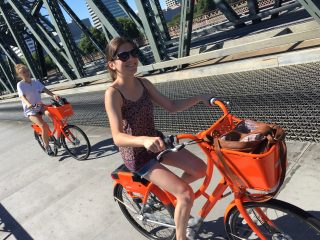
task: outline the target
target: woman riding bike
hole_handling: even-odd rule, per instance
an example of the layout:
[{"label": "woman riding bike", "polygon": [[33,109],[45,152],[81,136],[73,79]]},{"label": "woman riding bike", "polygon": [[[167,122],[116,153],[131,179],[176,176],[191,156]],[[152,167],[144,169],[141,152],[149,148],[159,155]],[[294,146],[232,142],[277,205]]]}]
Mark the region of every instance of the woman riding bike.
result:
[{"label": "woman riding bike", "polygon": [[47,94],[57,100],[60,98],[58,95],[56,95],[49,90],[37,79],[32,78],[29,70],[27,66],[23,64],[16,64],[15,68],[17,75],[22,80],[17,83],[17,87],[18,95],[21,99],[22,104],[24,113],[24,115],[30,119],[30,121],[36,124],[41,128],[42,132],[41,136],[43,140],[44,146],[49,156],[53,156],[54,154],[49,144],[49,138],[48,134],[49,128],[47,123],[43,120],[42,115],[45,114],[49,117],[49,113],[42,108],[41,93],[43,92]]},{"label": "woman riding bike", "polygon": [[[110,41],[106,48],[107,62],[107,67],[113,81],[112,85],[106,90],[105,97],[105,106],[109,121],[114,142],[119,147],[122,157],[127,168],[172,194],[176,197],[177,201],[174,214],[174,218],[176,229],[176,240],[186,240],[187,226],[194,199],[194,192],[188,184],[206,175],[206,164],[200,159],[185,149],[176,153],[170,153],[166,155],[160,163],[156,160],[157,153],[165,149],[165,145],[161,137],[161,133],[155,129],[153,110],[153,102],[170,112],[177,112],[185,110],[200,102],[208,104],[212,95],[201,95],[186,99],[176,100],[171,100],[159,92],[151,82],[146,79],[135,77],[138,64],[138,49],[132,41],[121,37],[117,37]],[[184,172],[180,178],[163,165],[173,166],[182,169]]]}]

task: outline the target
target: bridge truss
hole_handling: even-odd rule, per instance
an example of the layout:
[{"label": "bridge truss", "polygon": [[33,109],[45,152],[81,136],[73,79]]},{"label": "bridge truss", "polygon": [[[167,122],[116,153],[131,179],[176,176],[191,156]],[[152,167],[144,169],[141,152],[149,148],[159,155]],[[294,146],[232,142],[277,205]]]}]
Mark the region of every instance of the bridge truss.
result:
[{"label": "bridge truss", "polygon": [[[189,57],[186,61],[185,57],[189,56],[191,47],[197,46],[197,34],[202,31],[212,31],[207,41],[216,41],[218,33],[224,32],[228,36],[241,37],[241,33],[248,33],[252,27],[282,16],[297,8],[303,8],[320,24],[320,3],[316,0],[243,0],[231,5],[225,0],[212,0],[218,8],[213,12],[201,18],[194,18],[193,14],[195,5],[195,0],[182,0],[180,27],[169,28],[165,19],[158,0],[134,0],[139,12],[138,16],[124,0],[117,1],[132,20],[143,32],[149,49],[150,57],[141,59],[141,63],[147,71],[152,63],[152,70],[166,71],[170,65],[181,68],[194,61]],[[90,76],[85,70],[83,55],[73,39],[63,12],[66,12],[81,30],[93,43],[103,56],[104,47],[100,44],[64,0],[0,0],[0,92],[9,94],[16,91],[14,65],[23,61],[28,65],[33,76],[42,80],[47,74],[44,58],[45,54],[49,55],[63,76],[70,81]],[[116,36],[125,36],[126,32],[101,0],[86,0],[87,4],[94,12],[102,24],[104,33],[107,40]],[[27,41],[34,42],[37,58],[35,58],[27,45]],[[13,51],[13,47],[17,47],[22,52],[23,60]],[[219,50],[223,45],[222,41],[209,51]],[[201,26],[205,19],[208,24]],[[165,65],[164,62],[176,60]]]}]

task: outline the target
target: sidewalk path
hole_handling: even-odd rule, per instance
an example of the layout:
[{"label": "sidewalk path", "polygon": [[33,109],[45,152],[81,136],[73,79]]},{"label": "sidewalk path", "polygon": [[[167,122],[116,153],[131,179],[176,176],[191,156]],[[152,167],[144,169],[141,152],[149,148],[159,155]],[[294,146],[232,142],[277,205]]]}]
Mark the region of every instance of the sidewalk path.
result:
[{"label": "sidewalk path", "polygon": [[[1,142],[0,151],[0,239],[41,240],[110,240],[118,239],[127,240],[140,240],[144,238],[127,222],[113,198],[113,183],[109,173],[122,163],[118,150],[113,144],[109,130],[105,128],[93,127],[81,127],[88,135],[92,145],[92,153],[87,161],[78,161],[66,155],[63,151],[59,151],[58,156],[52,158],[43,153],[33,138],[33,133],[29,124],[24,122],[0,121]],[[319,203],[320,195],[319,189],[320,181],[318,174],[320,170],[320,160],[319,156],[320,144],[312,143],[288,142],[290,163],[285,189],[279,194],[278,198],[289,202],[307,210],[320,217],[320,207]],[[206,220],[198,239],[222,239],[218,236],[224,236],[224,231],[222,223],[223,210],[230,199],[224,199]],[[196,201],[195,208],[199,207],[201,201]],[[192,148],[197,154],[201,152]]]}]

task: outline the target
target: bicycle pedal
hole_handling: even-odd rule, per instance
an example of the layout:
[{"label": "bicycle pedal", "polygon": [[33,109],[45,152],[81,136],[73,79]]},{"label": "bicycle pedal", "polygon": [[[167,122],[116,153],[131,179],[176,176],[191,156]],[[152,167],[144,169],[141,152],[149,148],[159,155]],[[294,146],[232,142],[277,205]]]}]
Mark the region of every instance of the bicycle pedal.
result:
[{"label": "bicycle pedal", "polygon": [[187,227],[186,232],[186,236],[187,240],[195,240],[196,232],[193,228],[189,227]]}]

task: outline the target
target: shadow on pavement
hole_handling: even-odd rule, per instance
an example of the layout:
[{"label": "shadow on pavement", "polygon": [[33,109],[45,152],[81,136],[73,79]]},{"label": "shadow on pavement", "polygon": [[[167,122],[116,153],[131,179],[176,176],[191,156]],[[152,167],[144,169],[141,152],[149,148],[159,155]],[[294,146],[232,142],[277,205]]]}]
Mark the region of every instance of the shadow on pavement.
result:
[{"label": "shadow on pavement", "polygon": [[196,239],[199,240],[227,240],[226,234],[224,230],[224,224],[223,219],[222,217],[217,220],[212,221],[204,222],[198,232],[197,235]]},{"label": "shadow on pavement", "polygon": [[[118,148],[115,144],[114,146],[113,139],[111,138],[109,138],[94,144],[94,145],[91,146],[91,152],[87,160],[79,160],[82,161],[92,160],[105,157],[118,153]],[[62,161],[66,159],[67,158],[72,158],[64,149],[60,157],[59,161]]]},{"label": "shadow on pavement", "polygon": [[[196,238],[198,240],[216,240],[220,239],[222,240],[226,240],[228,239],[226,235],[226,233],[224,229],[224,220],[222,217],[217,220],[212,221],[204,222],[198,232]],[[282,216],[284,217],[277,219],[277,223],[284,226],[290,226],[292,233],[294,233],[295,229],[300,230],[299,226],[300,225],[296,222],[294,222],[286,216]],[[317,218],[320,219],[320,212],[318,211],[306,211],[311,214]],[[298,224],[296,227],[294,224]],[[309,239],[308,237],[304,239]],[[314,235],[311,236],[314,237]]]},{"label": "shadow on pavement", "polygon": [[[33,240],[33,238],[26,231],[13,217],[4,207],[0,202],[0,231],[3,235],[3,240],[4,239],[8,239],[13,237],[18,240]],[[8,235],[4,236],[6,233]]]}]

